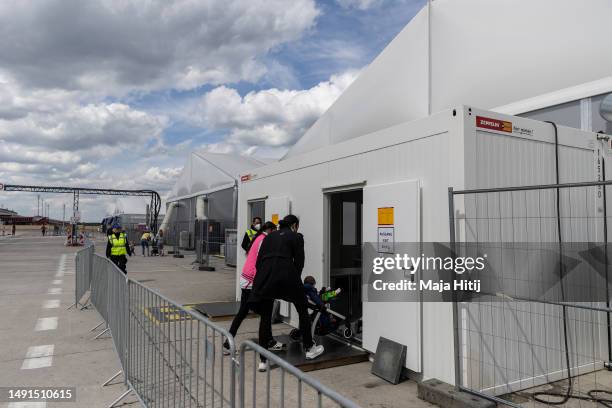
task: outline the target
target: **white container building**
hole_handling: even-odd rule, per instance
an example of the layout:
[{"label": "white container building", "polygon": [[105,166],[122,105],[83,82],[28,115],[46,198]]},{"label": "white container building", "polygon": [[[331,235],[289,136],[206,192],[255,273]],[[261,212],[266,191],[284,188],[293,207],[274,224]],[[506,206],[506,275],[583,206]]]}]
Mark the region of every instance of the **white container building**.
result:
[{"label": "white container building", "polygon": [[[592,0],[587,7],[570,0],[506,1],[436,0],[429,2],[280,161],[243,174],[239,185],[238,234],[247,228],[252,215],[265,208],[265,219],[275,220],[291,212],[301,218],[300,230],[305,236],[306,263],[303,275],[312,275],[323,285],[349,285],[350,302],[342,306],[354,316],[362,315],[362,333],[358,333],[364,348],[374,353],[380,335],[408,346],[405,366],[420,379],[435,378],[455,384],[452,303],[363,302],[361,298],[361,243],[377,241],[378,209],[394,207],[394,239],[398,242],[449,242],[448,188],[467,189],[555,183],[555,133],[552,125],[541,120],[559,121],[558,136],[561,182],[598,180],[597,157],[610,155],[610,146],[597,138],[596,130],[610,130],[599,118],[595,104],[612,90],[612,26],[608,24],[612,3],[604,0]],[[527,377],[495,379],[487,387],[495,393],[537,384],[536,377],[550,379],[551,372],[562,372],[562,365]],[[280,309],[292,324],[297,324],[287,304]],[[238,272],[244,262],[244,254],[238,250]]]},{"label": "white container building", "polygon": [[[359,313],[355,304],[361,302],[361,267],[356,260],[361,259],[361,243],[378,241],[378,209],[394,207],[394,238],[396,242],[449,242],[448,188],[469,189],[555,183],[554,159],[555,137],[552,125],[524,118],[514,117],[464,106],[459,106],[424,119],[405,123],[326,147],[260,168],[249,174],[239,186],[238,231],[246,229],[251,206],[265,202],[265,219],[274,219],[292,213],[301,218],[300,229],[305,238],[306,263],[303,275],[312,275],[322,284],[336,286],[348,275],[358,286],[352,294],[359,297],[350,302],[356,317]],[[375,352],[379,337],[383,336],[407,346],[406,368],[424,378],[436,378],[455,384],[452,303],[416,302],[362,302],[362,333],[357,333],[365,349]],[[562,165],[559,177],[561,182],[592,181],[597,179],[596,156],[605,146],[594,133],[559,126],[558,137]],[[491,129],[478,124],[479,120],[494,123],[510,123],[511,131]],[[285,304],[284,313],[292,324],[297,324]],[[239,250],[239,271],[244,259]]]}]

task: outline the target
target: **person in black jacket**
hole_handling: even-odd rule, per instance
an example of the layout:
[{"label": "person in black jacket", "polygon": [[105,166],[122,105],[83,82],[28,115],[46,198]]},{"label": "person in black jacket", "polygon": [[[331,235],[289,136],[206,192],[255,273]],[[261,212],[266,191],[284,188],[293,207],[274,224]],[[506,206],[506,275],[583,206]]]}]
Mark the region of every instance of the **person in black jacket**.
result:
[{"label": "person in black jacket", "polygon": [[[254,280],[251,301],[257,303],[256,309],[260,313],[259,343],[263,348],[268,348],[272,340],[271,322],[273,303],[275,299],[281,299],[293,303],[299,316],[299,326],[302,337],[303,348],[306,352],[306,359],[314,359],[324,352],[323,346],[314,344],[311,332],[311,323],[301,277],[305,259],[303,236],[297,232],[299,227],[299,219],[293,215],[287,215],[279,224],[280,229],[269,234],[263,241],[260,247],[256,263],[257,273]],[[258,370],[264,371],[267,365],[262,361]]]}]

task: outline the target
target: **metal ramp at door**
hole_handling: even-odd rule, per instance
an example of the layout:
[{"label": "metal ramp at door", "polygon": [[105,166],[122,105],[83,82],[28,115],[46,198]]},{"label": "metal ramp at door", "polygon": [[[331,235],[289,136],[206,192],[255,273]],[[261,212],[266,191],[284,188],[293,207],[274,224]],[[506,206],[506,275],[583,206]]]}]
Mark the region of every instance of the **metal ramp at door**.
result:
[{"label": "metal ramp at door", "polygon": [[306,360],[304,352],[302,348],[301,342],[293,340],[290,336],[286,335],[275,336],[276,340],[288,345],[287,350],[273,352],[277,355],[282,358],[290,364],[305,372],[353,364],[368,361],[369,353],[345,341],[339,340],[332,336],[325,336],[317,338],[317,344],[321,344],[325,347],[325,352],[314,360]]}]

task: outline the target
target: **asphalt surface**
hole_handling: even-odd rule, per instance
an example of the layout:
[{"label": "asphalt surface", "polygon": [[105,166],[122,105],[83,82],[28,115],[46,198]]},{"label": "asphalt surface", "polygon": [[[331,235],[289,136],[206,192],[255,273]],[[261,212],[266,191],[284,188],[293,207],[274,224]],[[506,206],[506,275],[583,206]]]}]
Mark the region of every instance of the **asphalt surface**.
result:
[{"label": "asphalt surface", "polygon": [[[74,387],[76,391],[76,402],[9,403],[0,400],[0,407],[105,407],[126,390],[122,375],[105,387],[101,385],[121,369],[109,336],[93,339],[101,330],[91,331],[102,319],[94,309],[80,310],[69,308],[74,302],[74,256],[78,248],[64,247],[62,237],[21,236],[0,238],[0,305],[2,312],[0,323],[0,387]],[[216,270],[212,272],[197,271],[192,269],[193,254],[181,259],[171,257],[142,257],[137,253],[128,264],[128,275],[181,304],[235,300],[235,269],[225,266],[222,261],[215,259]],[[371,363],[367,362],[347,366],[310,372],[310,374],[331,388],[352,399],[364,407],[423,407],[432,405],[417,399],[415,382],[406,381],[394,386],[370,374]],[[258,318],[251,318],[244,321],[236,339],[237,343],[257,336]],[[119,405],[125,407],[141,406],[131,394]],[[291,327],[282,324],[274,326],[274,334],[288,333]],[[97,241],[97,252],[103,252],[103,241]],[[218,323],[227,328],[230,322]]]},{"label": "asphalt surface", "polygon": [[[0,237],[0,308],[2,315],[0,322],[0,387],[76,387],[76,402],[9,403],[2,401],[0,406],[17,407],[105,407],[125,390],[120,378],[111,385],[102,388],[101,384],[121,369],[109,337],[93,340],[96,333],[89,331],[102,320],[94,310],[78,311],[70,307],[74,301],[74,256],[76,249],[63,246],[63,239],[59,237],[18,236],[14,237]],[[140,406],[136,403],[125,406]]]}]

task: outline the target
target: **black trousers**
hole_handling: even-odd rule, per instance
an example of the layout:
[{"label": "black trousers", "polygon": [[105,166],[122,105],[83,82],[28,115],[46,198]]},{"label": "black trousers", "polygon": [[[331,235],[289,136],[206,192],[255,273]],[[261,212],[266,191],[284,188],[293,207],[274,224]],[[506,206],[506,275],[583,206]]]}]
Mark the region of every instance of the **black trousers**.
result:
[{"label": "black trousers", "polygon": [[126,274],[127,274],[126,266],[127,264],[127,257],[124,255],[115,256],[111,255],[110,260],[121,270]]},{"label": "black trousers", "polygon": [[[303,347],[305,351],[311,348],[314,343],[313,342],[311,330],[311,322],[305,295],[303,296],[299,296],[292,300],[292,302],[295,307],[299,317],[299,326]],[[267,348],[273,340],[272,333],[272,313],[274,300],[266,299],[260,302],[258,311],[260,315],[259,336],[259,345],[264,348]]]},{"label": "black trousers", "polygon": [[[259,345],[263,348],[267,349],[270,345],[273,340],[272,329],[272,313],[273,309],[274,301],[273,299],[265,299],[260,301],[257,305],[257,312],[260,316],[259,331]],[[265,360],[262,358],[260,359],[263,361]]]},{"label": "black trousers", "polygon": [[311,327],[311,320],[308,308],[307,300],[305,294],[304,296],[300,296],[292,301],[292,302],[295,307],[299,317],[299,327],[303,345],[305,351],[311,348],[314,343],[312,338]]},{"label": "black trousers", "polygon": [[230,334],[235,337],[240,326],[243,321],[249,313],[249,306],[248,301],[251,294],[251,289],[241,289],[241,296],[240,307],[238,312],[235,316],[232,322],[231,326],[229,330]]}]

